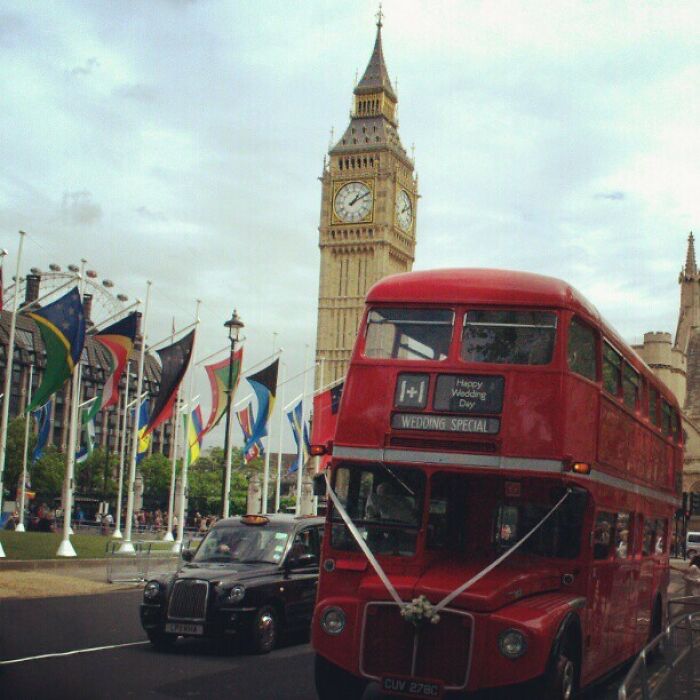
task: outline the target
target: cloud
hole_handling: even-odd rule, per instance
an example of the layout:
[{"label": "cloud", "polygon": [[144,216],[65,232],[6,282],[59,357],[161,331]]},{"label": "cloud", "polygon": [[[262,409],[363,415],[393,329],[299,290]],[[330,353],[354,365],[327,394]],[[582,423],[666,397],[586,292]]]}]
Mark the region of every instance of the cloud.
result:
[{"label": "cloud", "polygon": [[143,218],[150,221],[163,222],[168,221],[167,216],[163,213],[159,211],[153,211],[145,206],[139,206],[135,211]]},{"label": "cloud", "polygon": [[92,201],[92,196],[90,192],[83,190],[84,191],[64,192],[61,207],[61,219],[64,224],[73,225],[87,225],[96,223],[102,217],[102,210],[100,206]]},{"label": "cloud", "polygon": [[83,65],[74,67],[70,69],[69,74],[73,76],[85,75],[89,75],[93,73],[100,65],[99,61],[94,57],[90,57],[92,58],[87,59]]},{"label": "cloud", "polygon": [[153,86],[137,83],[138,84],[121,85],[114,89],[113,93],[115,96],[144,103],[151,103],[155,101],[157,95],[157,91]]},{"label": "cloud", "polygon": [[620,191],[613,191],[611,192],[601,192],[596,194],[595,197],[597,199],[603,199],[615,201],[619,201],[625,199],[625,193]]}]

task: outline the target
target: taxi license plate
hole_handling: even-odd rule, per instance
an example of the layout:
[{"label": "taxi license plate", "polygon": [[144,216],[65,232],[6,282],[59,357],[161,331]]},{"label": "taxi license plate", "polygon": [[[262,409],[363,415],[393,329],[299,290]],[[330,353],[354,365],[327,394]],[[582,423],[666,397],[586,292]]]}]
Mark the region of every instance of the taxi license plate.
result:
[{"label": "taxi license plate", "polygon": [[203,635],[204,630],[203,625],[187,623],[166,623],[165,628],[165,632],[168,633],[188,635]]},{"label": "taxi license plate", "polygon": [[382,692],[389,694],[413,698],[442,698],[443,688],[441,683],[425,680],[395,676],[384,676],[381,680],[381,684]]}]

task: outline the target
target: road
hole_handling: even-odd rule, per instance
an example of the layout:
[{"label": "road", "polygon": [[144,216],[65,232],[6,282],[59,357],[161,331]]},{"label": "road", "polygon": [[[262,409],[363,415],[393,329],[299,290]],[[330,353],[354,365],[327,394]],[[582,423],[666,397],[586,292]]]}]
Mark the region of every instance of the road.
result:
[{"label": "road", "polygon": [[[111,698],[223,698],[293,700],[313,700],[313,654],[307,640],[294,638],[268,656],[250,656],[241,651],[203,640],[180,640],[173,651],[161,654],[151,649],[140,626],[137,611],[142,591],[135,590],[89,596],[3,601],[0,607],[0,661],[27,659],[18,663],[0,663],[0,696],[15,700],[42,698],[69,698],[73,700]],[[585,700],[613,700],[621,677],[617,675],[586,693]],[[381,696],[371,687],[365,694],[365,700],[376,700]]]}]

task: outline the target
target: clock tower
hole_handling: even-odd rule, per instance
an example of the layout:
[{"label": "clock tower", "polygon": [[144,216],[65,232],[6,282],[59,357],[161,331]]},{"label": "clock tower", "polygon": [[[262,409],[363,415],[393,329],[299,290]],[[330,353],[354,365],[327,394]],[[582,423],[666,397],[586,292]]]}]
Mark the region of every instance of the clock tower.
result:
[{"label": "clock tower", "polygon": [[407,155],[398,135],[397,97],[391,84],[383,57],[380,12],[373,52],[364,74],[355,87],[350,122],[341,139],[331,147],[321,176],[322,188],[321,216],[319,229],[320,271],[316,355],[317,362],[316,389],[344,376],[358,329],[366,292],[378,280],[390,274],[410,271],[414,262],[416,213],[418,194],[413,162]]}]

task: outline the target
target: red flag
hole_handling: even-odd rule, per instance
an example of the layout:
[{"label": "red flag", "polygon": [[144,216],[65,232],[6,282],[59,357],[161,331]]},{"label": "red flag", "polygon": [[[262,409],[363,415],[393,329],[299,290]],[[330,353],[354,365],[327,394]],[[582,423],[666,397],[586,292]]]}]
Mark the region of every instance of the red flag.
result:
[{"label": "red flag", "polygon": [[[342,382],[333,387],[317,394],[313,397],[313,412],[311,436],[311,444],[325,446],[329,441],[333,441],[336,429],[337,418],[344,382]],[[321,459],[319,470],[323,470],[327,467],[331,457],[330,455],[323,455]]]}]

